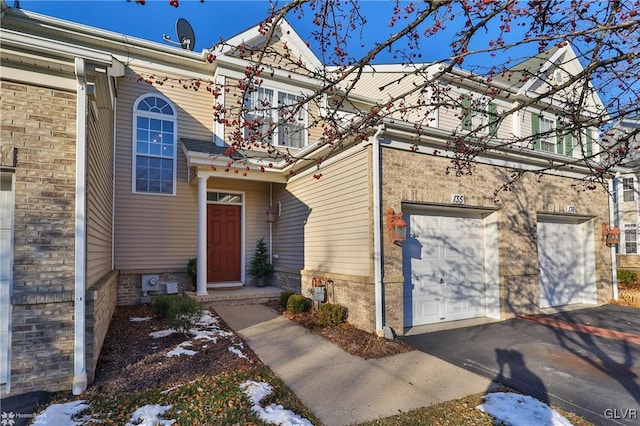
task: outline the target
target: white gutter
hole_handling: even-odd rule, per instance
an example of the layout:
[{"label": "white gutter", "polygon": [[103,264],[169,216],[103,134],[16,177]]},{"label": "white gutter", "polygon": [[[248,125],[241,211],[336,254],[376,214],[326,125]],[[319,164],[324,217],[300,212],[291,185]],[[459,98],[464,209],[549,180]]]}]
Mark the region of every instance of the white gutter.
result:
[{"label": "white gutter", "polygon": [[372,138],[372,154],[373,158],[372,165],[373,215],[374,264],[375,311],[375,316],[376,332],[382,336],[384,311],[383,306],[383,279],[382,251],[381,212],[381,197],[380,154],[380,142],[379,138],[384,129],[384,125],[380,125],[378,129]]},{"label": "white gutter", "polygon": [[82,393],[87,389],[85,326],[85,302],[86,260],[86,125],[87,103],[87,84],[85,72],[85,61],[81,58],[75,58],[75,69],[77,85],[76,104],[76,159],[75,222],[75,260],[74,329],[74,373],[72,391],[75,396]]},{"label": "white gutter", "polygon": [[[609,218],[610,226],[619,225],[619,223],[615,218],[613,194],[618,194],[613,190],[617,185],[617,181],[620,177],[620,173],[618,172],[613,179],[609,179]],[[619,297],[617,277],[617,265],[616,246],[612,245],[610,248],[611,259],[612,265],[612,283],[613,299],[618,301]]]}]

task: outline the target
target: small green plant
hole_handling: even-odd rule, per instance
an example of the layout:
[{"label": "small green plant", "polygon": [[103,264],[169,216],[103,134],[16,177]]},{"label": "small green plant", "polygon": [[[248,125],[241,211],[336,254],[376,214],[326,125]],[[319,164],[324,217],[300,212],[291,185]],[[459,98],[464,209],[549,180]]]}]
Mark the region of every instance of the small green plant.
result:
[{"label": "small green plant", "polygon": [[190,329],[194,328],[196,324],[200,319],[202,314],[202,310],[198,301],[187,296],[181,295],[162,295],[155,298],[153,304],[156,314],[161,317],[167,318],[169,326],[179,332],[186,335]]},{"label": "small green plant", "polygon": [[318,315],[318,319],[320,323],[326,326],[336,326],[344,321],[346,312],[346,308],[342,305],[329,303],[325,303],[320,305]]},{"label": "small green plant", "polygon": [[293,294],[288,298],[287,305],[287,311],[292,314],[299,314],[305,312],[310,309],[311,305],[310,300],[301,295],[297,294]]},{"label": "small green plant", "polygon": [[630,270],[621,269],[617,271],[617,278],[619,283],[626,287],[633,287],[638,281],[638,277],[637,272]]},{"label": "small green plant", "polygon": [[273,271],[273,265],[269,261],[269,255],[267,246],[263,238],[259,238],[257,241],[253,259],[251,260],[249,272],[252,276],[256,278],[258,286],[265,286],[264,279]]},{"label": "small green plant", "polygon": [[298,293],[295,292],[290,290],[286,290],[280,293],[280,306],[283,310],[287,308],[287,304],[289,297]]},{"label": "small green plant", "polygon": [[191,278],[193,287],[195,290],[197,283],[197,257],[188,260],[187,267],[187,273]]}]

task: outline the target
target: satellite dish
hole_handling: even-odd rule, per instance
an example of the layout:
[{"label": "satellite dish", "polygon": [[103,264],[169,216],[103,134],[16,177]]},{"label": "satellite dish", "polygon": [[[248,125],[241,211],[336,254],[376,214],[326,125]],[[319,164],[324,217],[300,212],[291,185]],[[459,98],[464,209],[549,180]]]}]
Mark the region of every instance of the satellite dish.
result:
[{"label": "satellite dish", "polygon": [[183,18],[179,18],[176,22],[176,33],[178,38],[178,42],[173,42],[169,36],[165,34],[162,35],[164,41],[174,43],[172,44],[180,45],[183,49],[187,49],[193,51],[195,47],[195,35],[194,31],[192,27],[187,20]]}]

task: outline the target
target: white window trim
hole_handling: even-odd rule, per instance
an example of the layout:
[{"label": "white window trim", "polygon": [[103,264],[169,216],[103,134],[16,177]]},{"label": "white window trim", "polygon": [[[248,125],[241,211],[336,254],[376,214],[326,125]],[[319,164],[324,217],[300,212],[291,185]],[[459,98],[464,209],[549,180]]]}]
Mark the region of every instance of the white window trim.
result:
[{"label": "white window trim", "polygon": [[[132,173],[131,177],[132,193],[141,195],[162,196],[175,196],[177,192],[177,135],[178,131],[177,127],[178,123],[177,110],[174,104],[166,97],[157,93],[145,93],[137,98],[133,105],[132,118]],[[149,97],[156,97],[165,101],[172,108],[174,129],[173,136],[173,151],[172,155],[173,167],[173,189],[172,193],[140,191],[136,191],[137,148],[136,144],[137,132],[136,124],[138,116],[142,115],[150,118],[154,118],[167,121],[168,115],[149,112],[138,113],[138,107],[141,101]]]},{"label": "white window trim", "polygon": [[273,94],[273,101],[276,105],[272,110],[270,116],[274,126],[272,138],[270,142],[273,146],[286,148],[295,150],[304,149],[309,143],[308,127],[309,117],[309,112],[308,105],[303,105],[304,117],[303,129],[304,143],[302,147],[292,147],[288,145],[278,143],[279,135],[279,125],[276,124],[279,122],[279,111],[277,104],[280,93],[285,92],[284,93],[305,98],[307,94],[299,90],[295,90],[293,87],[269,83],[258,86],[262,89],[271,90]]},{"label": "white window trim", "polygon": [[[634,178],[624,177],[621,179],[622,193],[622,201],[625,202],[634,202],[636,199],[635,193],[636,191],[636,183]],[[626,189],[625,186],[625,181],[627,180],[631,180],[632,186],[631,184],[631,189]],[[632,199],[628,200],[625,199],[625,195],[630,192],[631,194],[631,198]]]},{"label": "white window trim", "polygon": [[476,100],[471,100],[472,104],[471,115],[471,129],[482,134],[488,135],[490,132],[490,113],[489,109],[491,101],[482,101],[478,99],[474,99]]},{"label": "white window trim", "polygon": [[[557,153],[557,143],[556,136],[557,122],[556,120],[540,114],[538,118],[539,120],[540,142],[540,150],[546,152]],[[542,130],[542,124],[544,120],[550,123],[550,130]],[[545,144],[552,145],[554,149],[550,150],[544,148]]]},{"label": "white window trim", "polygon": [[[623,240],[624,248],[624,253],[627,254],[638,254],[638,233],[637,224],[625,224],[623,231],[624,237],[624,242]],[[632,242],[634,243],[636,248],[635,251],[631,252],[627,251],[627,243],[630,241],[627,241],[627,236],[626,232],[629,231],[633,231],[634,233],[635,238]]]}]

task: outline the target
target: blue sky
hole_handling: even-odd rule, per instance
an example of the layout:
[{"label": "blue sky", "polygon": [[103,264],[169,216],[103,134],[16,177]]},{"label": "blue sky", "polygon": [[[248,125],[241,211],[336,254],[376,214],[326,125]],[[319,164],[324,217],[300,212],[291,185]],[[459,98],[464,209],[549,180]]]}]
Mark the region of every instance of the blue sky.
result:
[{"label": "blue sky", "polygon": [[[166,0],[147,0],[144,6],[124,0],[20,0],[21,9],[32,11],[55,17],[153,41],[163,43],[162,35],[166,34],[176,41],[175,25],[177,18],[185,18],[193,27],[196,37],[195,51],[200,51],[213,45],[222,38],[227,38],[251,27],[266,17],[269,6],[269,1],[243,0],[206,0],[203,4],[198,0],[181,0],[178,8],[171,7]],[[394,4],[391,0],[364,0],[360,2],[368,22],[364,29],[364,47],[361,47],[361,40],[355,40],[349,51],[360,53],[368,50],[373,47],[376,40],[380,42],[398,29],[388,27]],[[440,60],[448,57],[450,35],[445,32],[435,38],[423,41],[421,52],[423,56],[417,61],[429,61]],[[309,35],[314,26],[310,23],[312,14],[308,13],[303,19],[289,18],[290,22],[304,41],[310,40],[312,49],[315,45]],[[376,62],[398,62],[391,53],[386,53],[377,58]],[[9,6],[13,6],[15,0],[5,0]]]}]

